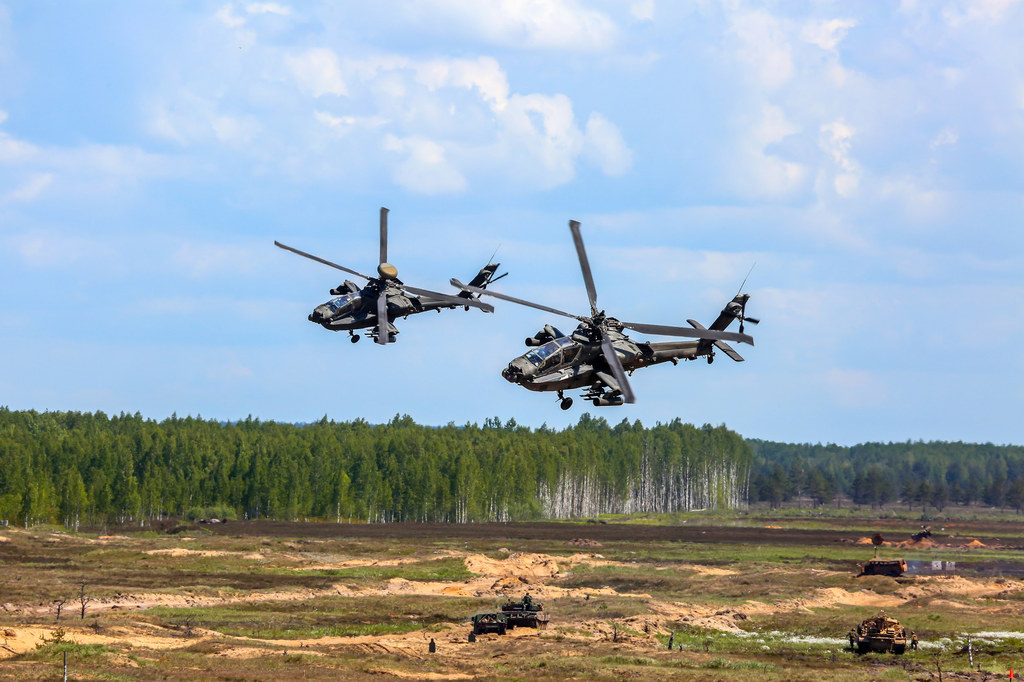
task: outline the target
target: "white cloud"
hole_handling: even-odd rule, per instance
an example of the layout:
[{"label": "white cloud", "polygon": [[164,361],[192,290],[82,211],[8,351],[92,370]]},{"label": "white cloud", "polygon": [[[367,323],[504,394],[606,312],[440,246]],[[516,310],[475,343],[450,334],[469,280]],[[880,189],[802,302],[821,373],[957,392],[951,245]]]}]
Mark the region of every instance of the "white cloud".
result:
[{"label": "white cloud", "polygon": [[41,194],[52,182],[55,176],[51,173],[33,173],[27,180],[18,187],[9,192],[0,199],[0,203],[13,202],[25,202],[33,200]]},{"label": "white cloud", "polygon": [[9,236],[6,240],[6,250],[17,255],[27,265],[37,268],[64,268],[80,260],[95,258],[100,248],[96,242],[51,230],[38,229]]},{"label": "white cloud", "polygon": [[251,275],[267,265],[273,256],[264,245],[234,244],[189,241],[180,244],[170,255],[170,262],[178,271],[193,279],[237,277]]},{"label": "white cloud", "polygon": [[942,129],[936,137],[929,143],[929,147],[934,150],[939,147],[955,145],[959,138],[957,131],[949,127],[947,127]]},{"label": "white cloud", "polygon": [[296,80],[301,90],[310,93],[316,98],[326,94],[341,95],[348,94],[342,75],[338,58],[335,52],[328,48],[314,48],[297,55],[290,55],[285,57],[285,64]]},{"label": "white cloud", "polygon": [[649,21],[653,20],[655,11],[654,0],[633,0],[630,4],[630,15],[635,19],[639,21]]},{"label": "white cloud", "polygon": [[615,125],[599,114],[593,113],[588,119],[585,130],[585,145],[584,154],[601,168],[606,175],[615,177],[623,175],[629,171],[632,165],[632,152],[628,147],[621,133]]},{"label": "white cloud", "polygon": [[287,6],[274,3],[251,3],[246,6],[246,11],[251,14],[274,14],[282,16],[290,16],[293,10]]},{"label": "white cloud", "polygon": [[761,107],[760,116],[755,120],[743,119],[737,126],[741,131],[733,145],[733,154],[724,157],[726,181],[737,191],[745,197],[775,199],[789,196],[806,183],[806,169],[802,164],[782,158],[768,151],[768,147],[800,132],[800,128],[789,120],[781,107],[766,104]]},{"label": "white cloud", "polygon": [[230,114],[221,111],[222,105],[217,100],[204,97],[183,89],[176,93],[175,100],[158,101],[151,104],[151,115],[148,122],[150,133],[186,146],[196,142],[216,141],[236,147],[245,146],[260,133],[261,127],[255,116]]},{"label": "white cloud", "polygon": [[448,160],[443,146],[431,140],[413,137],[402,139],[389,134],[384,141],[384,150],[398,153],[403,157],[394,170],[394,180],[400,185],[410,191],[420,194],[431,195],[462,192],[467,186],[466,180]]},{"label": "white cloud", "polygon": [[541,186],[551,187],[566,183],[575,177],[575,160],[584,148],[584,136],[575,122],[571,101],[564,95],[547,96],[532,94],[512,96],[502,113],[504,152],[513,163],[517,163],[519,154],[523,151],[527,151],[530,164],[518,163],[518,172],[530,173],[531,164],[539,164],[545,173],[534,178]]},{"label": "white cloud", "polygon": [[935,188],[923,178],[907,175],[886,177],[879,182],[876,192],[878,198],[882,200],[893,200],[902,207],[906,217],[927,226],[933,221],[946,213],[951,207],[952,197],[947,193]]},{"label": "white cloud", "polygon": [[229,28],[237,28],[245,24],[245,19],[234,15],[234,10],[233,5],[229,4],[220,8],[215,14],[215,18]]},{"label": "white cloud", "polygon": [[785,28],[780,20],[765,11],[735,12],[730,18],[730,32],[738,41],[736,56],[752,76],[759,87],[769,91],[775,90],[790,81],[794,72],[792,49]]},{"label": "white cloud", "polygon": [[1020,0],[957,0],[946,5],[942,12],[943,19],[952,27],[956,28],[969,22],[986,22],[993,23],[1001,21],[1010,9],[1018,4]]},{"label": "white cloud", "polygon": [[801,37],[804,41],[816,45],[822,49],[831,52],[835,52],[837,46],[843,39],[849,29],[857,26],[857,22],[851,19],[832,19],[830,20],[809,21],[802,27]]},{"label": "white cloud", "polygon": [[617,27],[605,13],[590,9],[575,0],[491,0],[485,3],[474,0],[423,0],[409,4],[409,9],[418,17],[440,22],[450,28],[456,27],[478,40],[518,48],[572,49],[577,50],[603,50],[611,45],[617,34]]},{"label": "white cloud", "polygon": [[436,59],[414,65],[417,80],[432,91],[445,87],[459,87],[477,90],[485,101],[489,103],[496,112],[502,110],[507,102],[510,89],[506,76],[495,59],[487,57],[482,57],[477,60],[451,59]]},{"label": "white cloud", "polygon": [[860,176],[860,170],[858,164],[851,159],[850,152],[851,141],[856,131],[844,121],[843,117],[821,126],[820,148],[830,157],[838,169],[833,182],[833,186],[837,194],[845,198],[850,198],[856,194],[859,186]]}]

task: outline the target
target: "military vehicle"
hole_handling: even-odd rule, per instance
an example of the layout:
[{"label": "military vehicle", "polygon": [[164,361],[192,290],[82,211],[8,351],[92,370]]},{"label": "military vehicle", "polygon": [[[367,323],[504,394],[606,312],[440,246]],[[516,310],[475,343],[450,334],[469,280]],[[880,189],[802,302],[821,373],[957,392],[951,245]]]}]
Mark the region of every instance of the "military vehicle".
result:
[{"label": "military vehicle", "polygon": [[907,571],[907,565],[904,559],[885,559],[873,558],[861,566],[860,576],[875,575],[881,575],[893,577],[898,577]]},{"label": "military vehicle", "polygon": [[[331,331],[348,331],[352,344],[360,340],[355,330],[368,329],[366,335],[379,344],[385,345],[395,340],[399,330],[391,323],[398,318],[433,310],[477,307],[485,312],[493,312],[493,306],[480,302],[474,294],[465,292],[449,295],[407,285],[398,279],[398,269],[387,261],[388,242],[387,231],[387,208],[380,207],[380,241],[378,277],[372,277],[276,241],[275,246],[368,281],[363,288],[347,280],[330,291],[334,298],[316,307],[308,317],[309,321],[316,323]],[[500,264],[490,263],[479,271],[472,281],[473,285],[481,290],[506,275],[494,276]]]},{"label": "military vehicle", "polygon": [[851,648],[862,654],[868,652],[887,652],[895,654],[905,654],[909,638],[912,648],[916,650],[917,638],[915,634],[906,630],[898,621],[888,616],[881,610],[876,616],[865,620],[848,634]]},{"label": "military vehicle", "polygon": [[506,634],[509,625],[506,617],[503,613],[480,613],[472,616],[473,630],[474,635],[489,633],[493,632],[502,635]]},{"label": "military vehicle", "polygon": [[501,613],[505,616],[510,627],[529,627],[543,629],[547,627],[549,616],[544,612],[542,604],[533,600],[530,594],[526,594],[523,600],[519,601],[507,600],[501,607]]},{"label": "military vehicle", "polygon": [[[745,309],[750,294],[738,293],[722,312],[709,329],[693,320],[687,320],[691,328],[623,322],[598,309],[596,289],[577,221],[569,221],[590,304],[590,316],[579,316],[547,306],[491,291],[472,284],[466,285],[453,278],[450,282],[467,293],[490,296],[577,320],[581,324],[568,336],[550,325],[524,341],[532,350],[512,360],[502,372],[504,378],[529,390],[556,392],[562,410],[571,408],[573,399],[564,395],[565,390],[584,388],[583,397],[595,406],[615,406],[636,401],[627,377],[633,370],[651,365],[705,357],[711,363],[716,348],[738,363],[744,359],[725,340],[753,344],[753,338],[743,333],[743,322],[758,323],[757,319],[746,316]],[[623,332],[626,328],[642,333],[693,338],[699,340],[656,343],[632,340]],[[739,333],[724,331],[737,318],[740,322]]]}]

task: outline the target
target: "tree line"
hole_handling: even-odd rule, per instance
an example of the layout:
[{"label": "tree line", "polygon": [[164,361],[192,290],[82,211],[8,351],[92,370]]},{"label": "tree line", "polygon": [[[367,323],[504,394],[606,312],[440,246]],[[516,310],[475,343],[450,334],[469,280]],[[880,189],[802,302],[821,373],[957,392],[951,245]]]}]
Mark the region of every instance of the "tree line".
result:
[{"label": "tree line", "polygon": [[1024,447],[944,442],[871,443],[852,446],[795,444],[747,440],[755,456],[749,489],[750,500],[767,502],[774,507],[804,499],[813,506],[845,501],[875,507],[890,503],[901,503],[913,508],[942,510],[950,504],[966,505],[979,504],[1024,511]]},{"label": "tree line", "polygon": [[584,516],[610,512],[667,512],[706,507],[721,508],[745,505],[754,454],[743,438],[725,427],[696,427],[677,420],[649,428],[624,420],[613,428],[603,419],[584,414],[576,425],[563,429],[529,428],[493,417],[481,425],[421,426],[407,416],[397,416],[386,424],[372,425],[362,420],[294,425],[249,419],[232,423],[177,416],[161,421],[125,414],[15,411],[0,407],[0,519],[19,524],[60,523],[68,527],[107,522],[140,523],[171,516],[262,519],[389,522],[404,521],[462,522],[522,520]]}]

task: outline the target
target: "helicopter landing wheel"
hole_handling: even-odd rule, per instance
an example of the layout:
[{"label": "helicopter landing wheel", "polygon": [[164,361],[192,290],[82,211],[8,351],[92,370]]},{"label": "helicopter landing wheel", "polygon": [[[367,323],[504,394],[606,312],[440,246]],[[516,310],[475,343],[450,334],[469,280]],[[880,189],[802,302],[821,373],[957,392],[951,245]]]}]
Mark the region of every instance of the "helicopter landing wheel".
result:
[{"label": "helicopter landing wheel", "polygon": [[354,344],[355,343],[359,342],[360,338],[358,335],[353,334],[350,338],[350,342]]},{"label": "helicopter landing wheel", "polygon": [[709,365],[713,363],[714,359],[714,355],[708,355],[707,360],[707,362]]},{"label": "helicopter landing wheel", "polygon": [[573,403],[573,399],[571,397],[567,397],[562,399],[560,403],[560,407],[562,410],[566,410],[570,409]]}]

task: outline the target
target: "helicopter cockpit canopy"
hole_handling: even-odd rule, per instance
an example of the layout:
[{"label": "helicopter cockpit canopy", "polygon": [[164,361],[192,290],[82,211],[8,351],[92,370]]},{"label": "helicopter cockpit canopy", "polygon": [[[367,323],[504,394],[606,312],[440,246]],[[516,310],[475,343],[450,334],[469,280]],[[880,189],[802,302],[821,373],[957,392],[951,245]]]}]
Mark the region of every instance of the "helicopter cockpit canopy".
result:
[{"label": "helicopter cockpit canopy", "polygon": [[356,306],[361,295],[359,291],[345,295],[339,296],[326,302],[324,305],[330,310],[332,314],[337,315]]},{"label": "helicopter cockpit canopy", "polygon": [[541,369],[557,365],[563,360],[563,348],[576,345],[570,339],[563,337],[548,342],[525,354],[524,357],[537,367]]}]

